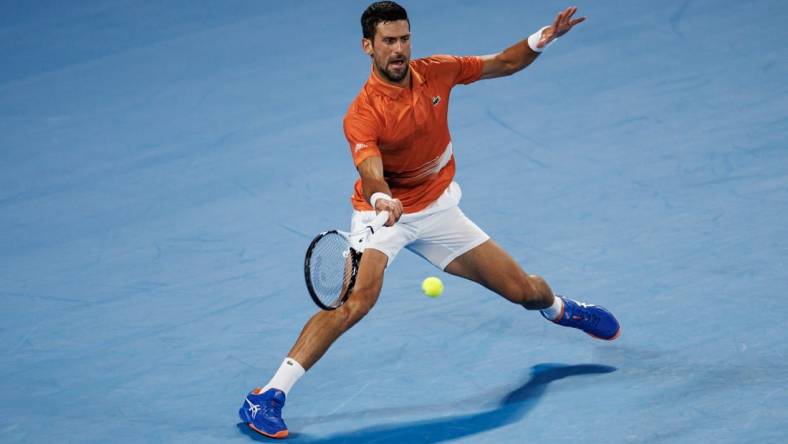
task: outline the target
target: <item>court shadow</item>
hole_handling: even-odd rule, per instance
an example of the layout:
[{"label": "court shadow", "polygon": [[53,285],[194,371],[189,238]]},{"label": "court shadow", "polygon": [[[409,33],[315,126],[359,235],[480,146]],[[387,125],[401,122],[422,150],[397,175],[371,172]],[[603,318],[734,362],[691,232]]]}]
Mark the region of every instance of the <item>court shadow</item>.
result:
[{"label": "court shadow", "polygon": [[[592,364],[575,365],[553,364],[540,364],[533,367],[529,379],[521,386],[505,395],[494,409],[477,413],[391,424],[373,426],[325,437],[314,437],[303,434],[291,434],[291,439],[299,443],[331,444],[364,442],[387,443],[436,443],[470,436],[505,426],[520,420],[538,403],[549,383],[572,376],[610,373],[616,371],[615,367]],[[260,441],[271,441],[251,431],[243,424],[239,424],[239,429],[248,436]]]}]

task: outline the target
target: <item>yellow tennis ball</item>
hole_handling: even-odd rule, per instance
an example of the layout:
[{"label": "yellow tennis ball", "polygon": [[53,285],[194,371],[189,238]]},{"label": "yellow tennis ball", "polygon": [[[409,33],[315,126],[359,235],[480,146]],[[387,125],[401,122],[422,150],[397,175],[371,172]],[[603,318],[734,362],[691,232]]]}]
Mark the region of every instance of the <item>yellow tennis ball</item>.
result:
[{"label": "yellow tennis ball", "polygon": [[437,297],[441,295],[444,289],[444,285],[440,279],[436,277],[427,277],[422,283],[422,289],[425,294],[430,297]]}]

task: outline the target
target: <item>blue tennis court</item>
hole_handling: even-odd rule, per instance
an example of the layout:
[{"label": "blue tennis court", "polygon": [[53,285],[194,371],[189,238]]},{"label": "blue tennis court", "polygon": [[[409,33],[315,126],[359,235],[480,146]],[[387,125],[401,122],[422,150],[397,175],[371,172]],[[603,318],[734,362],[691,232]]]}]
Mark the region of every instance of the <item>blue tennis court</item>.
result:
[{"label": "blue tennis court", "polygon": [[[535,64],[515,76],[455,88],[449,118],[465,212],[532,273],[542,274],[559,294],[606,306],[622,321],[622,337],[609,343],[554,325],[472,283],[446,275],[404,250],[388,271],[378,306],[336,344],[290,393],[284,412],[293,443],[783,443],[788,441],[788,81],[788,4],[778,0],[732,1],[687,0],[591,2],[575,2],[587,21],[553,45]],[[357,176],[342,131],[342,117],[369,74],[369,59],[361,52],[359,16],[369,2],[61,1],[2,1],[0,11],[0,441],[12,443],[268,442],[239,423],[237,412],[248,390],[266,383],[315,309],[303,284],[303,255],[313,235],[328,228],[349,229],[352,185]],[[406,3],[412,26],[414,58],[439,53],[467,55],[499,52],[547,23],[568,3],[438,0]],[[435,300],[421,294],[420,281],[433,274],[442,277],[447,291]]]}]

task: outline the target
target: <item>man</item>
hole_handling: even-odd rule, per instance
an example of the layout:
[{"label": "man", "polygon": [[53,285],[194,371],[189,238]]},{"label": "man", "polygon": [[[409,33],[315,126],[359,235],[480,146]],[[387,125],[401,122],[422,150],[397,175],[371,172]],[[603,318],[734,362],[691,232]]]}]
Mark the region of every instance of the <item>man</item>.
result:
[{"label": "man", "polygon": [[498,54],[476,57],[435,56],[411,61],[410,26],[406,11],[394,2],[384,1],[371,4],[362,15],[362,49],[372,58],[372,72],[364,87],[350,107],[344,121],[344,129],[359,176],[352,199],[354,209],[351,231],[362,228],[380,211],[389,211],[388,223],[365,242],[354,290],[346,303],[336,310],[319,312],[308,321],[290,352],[270,382],[264,387],[250,392],[239,412],[241,419],[254,430],[269,437],[282,438],[289,434],[280,414],[287,394],[294,384],[326,351],[335,340],[363,317],[375,303],[381,290],[385,268],[403,247],[415,252],[446,272],[478,282],[512,302],[531,310],[540,310],[544,317],[560,325],[578,328],[595,337],[612,341],[619,335],[620,327],[614,316],[602,307],[584,304],[555,295],[541,277],[525,273],[513,259],[459,210],[460,188],[454,181],[455,165],[447,119],[449,95],[452,86],[516,73],[532,63],[548,45],[585,18],[572,19],[577,8],[571,7],[558,14],[553,24],[543,28],[524,40]]}]

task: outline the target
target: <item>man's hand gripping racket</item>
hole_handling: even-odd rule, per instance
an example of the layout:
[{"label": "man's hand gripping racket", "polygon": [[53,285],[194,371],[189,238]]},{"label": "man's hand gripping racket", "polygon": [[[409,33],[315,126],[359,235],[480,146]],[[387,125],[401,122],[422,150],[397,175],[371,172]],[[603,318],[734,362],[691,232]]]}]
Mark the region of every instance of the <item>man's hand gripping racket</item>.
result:
[{"label": "man's hand gripping racket", "polygon": [[306,285],[312,299],[322,310],[333,310],[341,306],[348,298],[354,286],[360,260],[362,254],[353,247],[361,244],[384,225],[390,225],[390,212],[382,211],[364,229],[351,233],[335,230],[326,231],[316,236],[309,245],[305,258],[304,269]]}]

